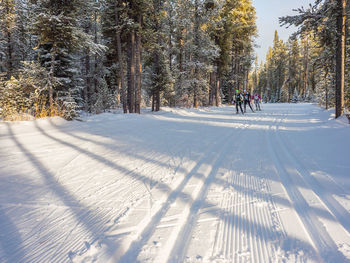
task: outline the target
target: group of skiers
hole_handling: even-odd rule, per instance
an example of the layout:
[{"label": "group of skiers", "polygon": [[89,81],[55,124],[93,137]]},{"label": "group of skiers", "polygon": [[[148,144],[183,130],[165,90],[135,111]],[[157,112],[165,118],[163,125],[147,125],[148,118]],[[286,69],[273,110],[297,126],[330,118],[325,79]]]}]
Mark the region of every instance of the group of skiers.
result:
[{"label": "group of skiers", "polygon": [[[254,111],[251,105],[251,100],[253,100],[255,105],[256,111],[261,111],[260,103],[261,99],[260,95],[257,93],[254,94],[253,97],[251,96],[250,92],[246,90],[242,93],[237,89],[235,92],[233,99],[233,101],[236,105],[236,113],[239,114],[239,107],[243,115],[246,111],[246,107],[248,104],[250,108],[253,113]],[[244,110],[243,112],[242,106],[242,102],[244,106]]]}]

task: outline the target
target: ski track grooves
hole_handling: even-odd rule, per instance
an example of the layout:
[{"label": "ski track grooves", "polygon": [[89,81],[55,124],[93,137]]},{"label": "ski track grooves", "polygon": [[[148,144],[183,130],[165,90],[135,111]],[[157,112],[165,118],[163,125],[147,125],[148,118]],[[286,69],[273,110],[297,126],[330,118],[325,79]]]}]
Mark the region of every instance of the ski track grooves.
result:
[{"label": "ski track grooves", "polygon": [[[298,171],[302,179],[306,182],[308,186],[315,194],[329,211],[334,215],[336,220],[341,224],[346,231],[350,234],[350,213],[340,204],[334,199],[330,193],[325,190],[323,186],[319,183],[317,179],[312,176],[309,171],[305,166],[298,158],[293,150],[293,148],[289,141],[282,138],[283,137],[278,133],[277,137],[280,141],[280,145],[283,145],[284,148],[286,148],[285,144],[287,144],[289,150],[284,152],[286,152],[290,160],[293,161],[294,165]],[[342,195],[346,196],[347,195],[341,187],[334,183],[333,187],[336,187],[338,195]]]},{"label": "ski track grooves", "polygon": [[[1,189],[0,216],[3,233],[0,242],[0,262],[49,262],[200,263],[321,262],[337,263],[350,262],[350,216],[347,180],[342,178],[348,167],[345,158],[333,163],[321,163],[328,155],[316,156],[318,149],[329,152],[349,144],[340,137],[319,146],[327,135],[346,135],[347,130],[336,130],[327,113],[306,111],[311,107],[270,104],[266,112],[233,117],[231,107],[214,108],[207,113],[198,111],[168,112],[141,117],[131,115],[113,116],[109,119],[97,117],[97,121],[59,125],[36,121],[29,126],[20,124],[1,126],[0,144],[5,144],[0,156]],[[346,157],[347,147],[335,155]],[[127,121],[122,126],[118,121]]]},{"label": "ski track grooves", "polygon": [[[221,168],[220,165],[223,161],[229,149],[231,149],[232,144],[233,140],[230,140],[230,143],[226,143],[223,149],[215,161],[210,172],[207,176],[200,192],[198,196],[191,206],[189,214],[186,213],[186,220],[182,223],[182,227],[181,231],[177,236],[176,241],[170,254],[173,257],[167,261],[170,263],[184,262],[184,257],[190,242],[192,232],[198,217],[198,213],[203,201],[204,201],[209,188],[219,169]],[[232,132],[228,138],[232,138]],[[249,126],[246,123],[244,126],[245,127]],[[243,133],[243,128],[242,130],[239,134]],[[161,262],[160,260],[155,262]]]},{"label": "ski track grooves", "polygon": [[[273,258],[277,258],[277,251],[279,247],[281,238],[284,239],[286,235],[281,225],[281,221],[278,214],[274,212],[276,207],[271,194],[271,190],[268,179],[263,177],[250,176],[250,170],[237,170],[242,160],[238,160],[230,161],[230,166],[225,168],[229,171],[226,184],[228,188],[222,193],[218,204],[220,213],[218,222],[213,240],[209,261],[214,262],[270,262]],[[234,146],[238,153],[245,140],[240,140],[238,145]],[[168,262],[187,262],[184,257]],[[179,240],[178,245],[187,247],[183,240]],[[174,250],[172,255],[175,256],[180,253]],[[191,236],[188,232],[187,239]]]},{"label": "ski track grooves", "polygon": [[280,237],[284,237],[284,232],[274,230],[273,214],[271,214],[271,208],[274,204],[268,194],[261,192],[265,184],[265,180],[256,178],[237,172],[233,172],[229,179],[228,184],[241,186],[245,187],[250,186],[252,190],[242,192],[236,191],[224,194],[220,207],[223,211],[223,220],[218,224],[212,254],[212,258],[219,258],[223,257],[231,262],[266,262],[277,253],[274,245]]},{"label": "ski track grooves", "polygon": [[[236,169],[241,165],[236,161],[229,160],[230,166],[225,168],[229,175],[226,182],[227,190],[220,194],[222,196],[218,204],[220,213],[218,216],[218,221],[211,248],[209,261],[218,262],[268,262],[273,258],[277,257],[277,250],[280,243],[280,239],[285,237],[284,231],[281,227],[279,215],[273,212],[276,208],[272,198],[268,180],[263,177],[249,176],[249,169],[247,173]],[[182,262],[194,262],[184,257],[186,252],[189,248],[193,230],[198,217],[198,211],[194,211],[193,215],[184,227],[171,254],[172,258],[168,261],[169,263]],[[235,148],[238,153],[245,141],[240,139]],[[198,241],[194,247],[201,246]],[[208,188],[210,183],[204,184]],[[206,192],[210,189],[205,189]],[[208,203],[211,203],[209,198]]]},{"label": "ski track grooves", "polygon": [[[284,114],[284,117],[279,120],[280,121],[275,120],[275,128],[270,127],[270,134],[268,137],[268,143],[269,150],[275,161],[275,168],[283,186],[292,202],[296,212],[304,227],[304,229],[308,235],[310,240],[318,252],[320,257],[318,258],[319,262],[345,262],[344,255],[339,252],[337,246],[324,227],[313,210],[309,205],[298,188],[296,183],[293,180],[293,178],[301,178],[305,180],[304,176],[300,172],[295,166],[296,160],[288,152],[285,145],[281,141],[279,131],[279,126],[287,114]],[[272,137],[271,130],[273,130],[274,140]],[[288,166],[291,162],[293,165]],[[305,188],[309,188],[307,184]]]},{"label": "ski track grooves", "polygon": [[[122,249],[128,248],[125,254],[118,249],[109,262],[132,262],[136,262],[142,248],[150,238],[173,203],[179,198],[187,202],[183,212],[181,213],[180,220],[173,230],[168,241],[165,245],[166,249],[161,252],[155,260],[155,262],[165,262],[168,258],[171,252],[177,251],[182,258],[186,250],[189,240],[185,240],[187,234],[189,237],[196,218],[196,214],[201,206],[201,202],[204,197],[209,184],[223,159],[224,155],[229,149],[229,144],[226,143],[228,139],[232,138],[232,131],[227,136],[223,136],[220,140],[216,142],[202,155],[201,159],[197,161],[195,166],[191,170],[185,177],[181,183],[170,193],[165,203],[154,214],[148,221],[145,227],[134,236],[130,246],[127,241],[119,247]],[[197,185],[191,196],[182,192],[191,179],[197,174],[199,169],[208,164],[213,168],[205,170],[205,174],[201,176],[204,182],[200,185]],[[225,145],[223,150],[221,150],[220,154],[213,155],[212,153],[222,145]],[[186,245],[179,246],[180,242],[176,240],[182,240],[186,242]],[[242,124],[243,128],[247,126],[247,124]],[[173,262],[182,262],[180,261],[170,261]],[[145,222],[141,222],[140,224],[145,224]],[[185,200],[187,198],[190,200]]]}]

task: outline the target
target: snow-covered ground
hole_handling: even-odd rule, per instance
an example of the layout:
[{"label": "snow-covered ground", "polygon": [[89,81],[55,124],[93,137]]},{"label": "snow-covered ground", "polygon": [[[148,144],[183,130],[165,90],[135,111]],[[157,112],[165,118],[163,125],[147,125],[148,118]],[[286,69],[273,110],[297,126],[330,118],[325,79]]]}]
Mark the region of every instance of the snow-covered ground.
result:
[{"label": "snow-covered ground", "polygon": [[310,104],[265,104],[262,112],[235,115],[232,106],[197,110],[169,109],[153,114],[149,112],[139,115],[105,114],[84,118],[83,122],[67,122],[57,118],[18,123],[0,122],[0,262],[206,262],[350,262],[350,127],[345,119],[334,120],[330,113]]}]

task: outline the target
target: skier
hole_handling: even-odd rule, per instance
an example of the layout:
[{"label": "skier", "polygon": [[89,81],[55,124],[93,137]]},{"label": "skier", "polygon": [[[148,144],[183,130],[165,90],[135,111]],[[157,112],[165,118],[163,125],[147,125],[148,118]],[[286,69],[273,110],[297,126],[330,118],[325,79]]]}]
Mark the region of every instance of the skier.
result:
[{"label": "skier", "polygon": [[254,97],[254,102],[257,112],[258,110],[261,111],[260,103],[261,99],[261,96],[257,93],[255,93],[253,99]]},{"label": "skier", "polygon": [[236,105],[236,114],[239,114],[239,108],[238,108],[239,106],[243,115],[244,113],[243,114],[242,103],[242,95],[237,88],[235,95],[234,96],[234,101]]},{"label": "skier", "polygon": [[246,105],[248,104],[252,112],[254,112],[254,111],[251,106],[250,99],[251,101],[251,96],[249,92],[246,90],[244,90],[244,96],[243,94],[244,98],[244,112],[246,112]]}]

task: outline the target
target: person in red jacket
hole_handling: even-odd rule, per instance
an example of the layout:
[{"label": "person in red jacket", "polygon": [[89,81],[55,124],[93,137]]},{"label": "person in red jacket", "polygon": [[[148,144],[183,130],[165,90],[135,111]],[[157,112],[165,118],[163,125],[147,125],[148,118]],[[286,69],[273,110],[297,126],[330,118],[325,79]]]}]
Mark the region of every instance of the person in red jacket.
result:
[{"label": "person in red jacket", "polygon": [[257,93],[255,93],[253,97],[255,106],[257,111],[259,111],[257,110],[261,111],[260,103],[261,99],[261,96]]}]

